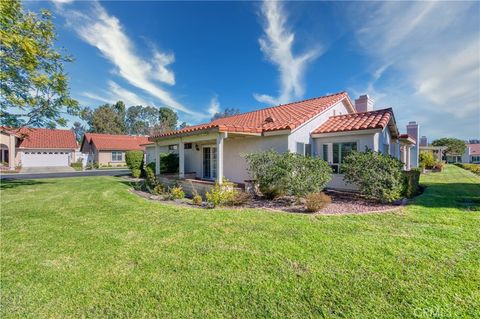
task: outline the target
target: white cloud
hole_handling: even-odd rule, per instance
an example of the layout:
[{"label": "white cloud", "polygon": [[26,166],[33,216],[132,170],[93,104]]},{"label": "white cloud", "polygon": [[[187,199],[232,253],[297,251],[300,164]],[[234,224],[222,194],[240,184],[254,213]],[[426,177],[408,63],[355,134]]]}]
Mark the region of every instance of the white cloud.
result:
[{"label": "white cloud", "polygon": [[265,56],[272,64],[276,65],[280,74],[280,91],[278,97],[274,97],[266,94],[254,94],[255,99],[261,102],[269,104],[277,104],[289,102],[293,99],[300,98],[304,95],[304,85],[303,80],[307,65],[320,55],[320,48],[311,48],[304,53],[299,55],[294,55],[293,50],[293,46],[295,35],[286,25],[287,19],[282,5],[276,1],[264,1],[262,5],[261,12],[264,18],[264,35],[259,39],[260,47]]},{"label": "white cloud", "polygon": [[92,100],[99,101],[105,103],[112,104],[120,100],[124,102],[128,106],[140,105],[147,106],[156,106],[153,102],[146,100],[135,93],[128,90],[122,87],[113,81],[108,81],[109,90],[103,90],[101,95],[95,93],[89,92],[83,92],[82,95]]},{"label": "white cloud", "polygon": [[[361,3],[352,13],[358,41],[363,51],[372,57],[372,81],[366,84],[366,88],[382,94],[381,101],[389,101],[396,100],[399,113],[411,114],[411,119],[424,118],[424,133],[428,135],[470,137],[480,134],[480,21],[478,13],[479,3],[413,2],[385,2],[383,3]],[[452,128],[451,122],[455,123],[456,130]]]},{"label": "white cloud", "polygon": [[169,85],[175,84],[174,72],[167,68],[170,64],[174,62],[174,55],[170,53],[164,53],[156,50],[151,59],[146,60],[136,53],[133,43],[126,34],[120,22],[115,16],[109,15],[105,9],[97,2],[93,2],[90,12],[86,13],[70,10],[59,10],[65,16],[72,29],[85,41],[99,50],[116,68],[116,72],[133,86],[143,90],[150,95],[158,100],[163,104],[190,115],[204,117],[204,114],[200,114],[189,109],[177,101],[166,89],[159,85],[160,82]]},{"label": "white cloud", "polygon": [[217,96],[215,96],[211,98],[210,103],[208,109],[208,113],[212,118],[216,113],[220,112],[220,104]]}]

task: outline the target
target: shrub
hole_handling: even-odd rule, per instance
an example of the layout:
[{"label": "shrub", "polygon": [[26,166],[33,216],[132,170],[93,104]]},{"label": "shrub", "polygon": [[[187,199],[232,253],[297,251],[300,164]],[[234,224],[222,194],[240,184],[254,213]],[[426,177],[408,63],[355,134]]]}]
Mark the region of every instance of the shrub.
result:
[{"label": "shrub", "polygon": [[427,168],[433,168],[436,163],[436,161],[433,154],[430,152],[420,152],[419,157],[420,166]]},{"label": "shrub", "polygon": [[95,163],[91,166],[96,169],[100,168],[100,167],[99,163]]},{"label": "shrub", "polygon": [[132,176],[136,178],[139,178],[141,174],[141,170],[138,168],[132,168],[131,171]]},{"label": "shrub", "polygon": [[77,170],[81,170],[83,169],[83,165],[81,160],[74,163],[71,163],[70,166],[76,170],[79,171]]},{"label": "shrub", "polygon": [[468,170],[478,175],[480,175],[480,165],[478,164],[464,164],[458,163],[454,165],[456,165],[466,170]]},{"label": "shrub", "polygon": [[360,152],[354,151],[346,157],[342,166],[342,170],[344,174],[344,180],[349,183],[357,185],[361,194],[368,198],[384,202],[391,202],[401,197],[403,186],[403,182],[402,171],[403,163],[394,157],[369,150],[365,152]]},{"label": "shrub", "polygon": [[245,156],[249,173],[258,185],[261,192],[268,198],[273,198],[282,195],[286,195],[303,196],[311,192],[320,192],[330,180],[332,176],[332,171],[326,162],[318,158],[302,156],[294,153],[285,153],[281,154],[275,151],[271,150],[263,152],[248,154]]},{"label": "shrub", "polygon": [[153,187],[154,186],[157,184],[157,181],[155,173],[155,166],[156,166],[154,162],[152,162],[145,166],[144,171],[144,175],[148,184]]},{"label": "shrub", "polygon": [[181,186],[172,186],[174,187],[170,188],[170,195],[171,199],[183,199],[185,196],[185,194]]},{"label": "shrub", "polygon": [[419,185],[420,173],[420,169],[412,169],[409,171],[403,171],[404,181],[403,189],[402,193],[405,197],[409,198],[413,197],[419,193]]},{"label": "shrub", "polygon": [[166,154],[161,152],[160,157],[160,172],[161,174],[170,173],[178,173],[179,171],[179,159],[178,154],[170,153]]},{"label": "shrub", "polygon": [[127,164],[127,166],[131,169],[132,173],[132,176],[138,178],[141,174],[141,169],[143,166],[143,151],[127,151],[125,155],[125,160]]},{"label": "shrub", "polygon": [[197,194],[195,194],[192,198],[192,204],[197,205],[201,205],[203,200],[201,195]]},{"label": "shrub", "polygon": [[251,198],[250,194],[247,193],[243,191],[234,191],[234,193],[233,197],[230,201],[226,201],[225,204],[225,205],[230,206],[241,206],[249,202]]},{"label": "shrub", "polygon": [[434,170],[441,172],[443,170],[444,164],[441,162],[437,162],[433,167]]},{"label": "shrub", "polygon": [[[162,184],[158,184],[153,187],[152,193],[157,195],[162,194],[165,190],[164,186]],[[148,185],[148,182],[147,183]]]},{"label": "shrub", "polygon": [[316,212],[327,206],[327,205],[331,203],[331,197],[322,192],[320,193],[309,193],[305,198],[305,207],[307,211],[312,212]]},{"label": "shrub", "polygon": [[232,183],[225,179],[223,183],[218,185],[217,181],[214,186],[210,190],[210,191],[205,194],[207,202],[211,204],[215,207],[216,206],[223,205],[233,201],[235,197],[235,193],[237,192],[234,187],[233,183]]}]

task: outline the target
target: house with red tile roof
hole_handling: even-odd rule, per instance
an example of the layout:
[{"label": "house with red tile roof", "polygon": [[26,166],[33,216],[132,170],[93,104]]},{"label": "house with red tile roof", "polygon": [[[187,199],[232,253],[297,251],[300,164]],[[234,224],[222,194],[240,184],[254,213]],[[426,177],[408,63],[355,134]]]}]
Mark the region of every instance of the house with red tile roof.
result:
[{"label": "house with red tile roof", "polygon": [[88,158],[87,162],[93,164],[97,164],[101,166],[125,166],[125,151],[138,150],[144,151],[146,146],[142,145],[148,143],[148,137],[144,136],[115,135],[109,134],[89,133],[85,133],[83,138],[82,138],[80,151]]},{"label": "house with red tile roof", "polygon": [[12,128],[0,126],[0,162],[5,166],[12,170],[19,166],[24,167],[67,167],[72,163],[76,161],[75,153],[78,148],[78,144],[72,130],[37,128]]},{"label": "house with red tile roof", "polygon": [[344,183],[340,173],[343,160],[353,150],[362,151],[369,149],[397,157],[405,163],[405,169],[418,166],[418,152],[415,144],[419,137],[418,126],[415,122],[410,122],[406,134],[400,135],[392,108],[373,110],[373,101],[366,94],[353,102],[345,91],[324,96],[267,108],[214,120],[208,123],[191,126],[178,130],[149,136],[150,145],[146,145],[146,162],[156,162],[156,173],[160,174],[160,153],[177,152],[179,157],[179,178],[222,182],[223,177],[238,184],[250,179],[243,154],[273,149],[279,152],[295,152],[303,155],[320,157],[329,163],[336,173],[329,187],[341,189],[350,189],[355,187]]},{"label": "house with red tile roof", "polygon": [[467,144],[467,150],[466,148],[467,158],[467,162],[469,163],[473,163],[480,164],[480,144]]}]

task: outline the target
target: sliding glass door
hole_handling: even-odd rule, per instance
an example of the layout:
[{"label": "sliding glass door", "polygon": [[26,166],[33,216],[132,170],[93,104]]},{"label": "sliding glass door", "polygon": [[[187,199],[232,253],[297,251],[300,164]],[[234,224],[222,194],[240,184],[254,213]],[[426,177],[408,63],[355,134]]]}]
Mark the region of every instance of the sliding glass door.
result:
[{"label": "sliding glass door", "polygon": [[203,148],[203,178],[206,179],[212,179],[210,180],[216,179],[217,175],[217,164],[216,151],[217,153],[216,147],[210,146],[206,146],[204,147]]}]

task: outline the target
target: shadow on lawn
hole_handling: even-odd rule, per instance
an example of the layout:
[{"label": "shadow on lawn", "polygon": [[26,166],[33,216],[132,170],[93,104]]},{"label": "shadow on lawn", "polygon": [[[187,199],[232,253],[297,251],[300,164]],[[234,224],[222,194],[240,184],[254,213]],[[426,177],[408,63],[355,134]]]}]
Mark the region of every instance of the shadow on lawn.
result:
[{"label": "shadow on lawn", "polygon": [[26,180],[6,179],[2,179],[0,182],[0,190],[8,189],[19,188],[23,186],[28,186],[45,184],[49,184],[52,182],[47,182],[36,180]]},{"label": "shadow on lawn", "polygon": [[417,205],[432,208],[438,207],[439,208],[456,208],[474,211],[480,211],[480,183],[428,183],[423,193],[414,199],[413,203]]}]

